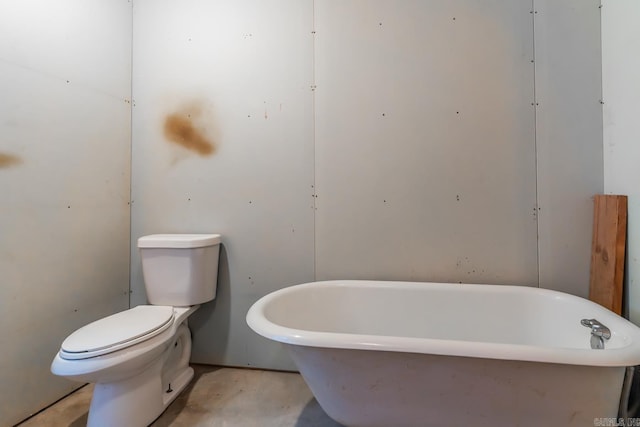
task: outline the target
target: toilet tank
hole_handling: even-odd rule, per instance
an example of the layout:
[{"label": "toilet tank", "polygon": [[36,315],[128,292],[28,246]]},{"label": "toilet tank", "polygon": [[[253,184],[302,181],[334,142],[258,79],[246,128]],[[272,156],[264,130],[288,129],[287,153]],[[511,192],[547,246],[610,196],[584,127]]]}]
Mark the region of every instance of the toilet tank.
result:
[{"label": "toilet tank", "polygon": [[221,237],[217,234],[156,234],[142,237],[138,239],[138,247],[140,251],[143,273],[148,302],[153,305],[188,306],[204,303],[215,298],[216,294],[219,252]]}]

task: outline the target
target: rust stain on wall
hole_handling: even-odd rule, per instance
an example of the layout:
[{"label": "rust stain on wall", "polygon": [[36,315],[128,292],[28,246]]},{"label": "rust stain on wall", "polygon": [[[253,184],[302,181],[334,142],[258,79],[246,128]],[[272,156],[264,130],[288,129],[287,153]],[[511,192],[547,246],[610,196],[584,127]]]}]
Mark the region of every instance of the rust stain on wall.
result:
[{"label": "rust stain on wall", "polygon": [[18,165],[22,163],[22,159],[20,157],[10,154],[0,152],[0,169],[12,167]]},{"label": "rust stain on wall", "polygon": [[166,116],[164,122],[164,133],[166,140],[201,156],[209,156],[215,153],[216,149],[216,145],[208,134],[207,130],[208,120],[202,117],[203,110],[202,106],[195,103],[179,111]]}]

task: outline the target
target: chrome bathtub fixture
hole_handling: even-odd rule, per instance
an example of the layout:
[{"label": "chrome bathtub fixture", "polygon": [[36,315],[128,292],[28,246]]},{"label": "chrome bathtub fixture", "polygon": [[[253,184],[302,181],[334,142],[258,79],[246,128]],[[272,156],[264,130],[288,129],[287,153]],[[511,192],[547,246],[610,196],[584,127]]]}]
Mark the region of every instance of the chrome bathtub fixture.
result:
[{"label": "chrome bathtub fixture", "polygon": [[591,339],[590,341],[592,349],[604,349],[604,341],[611,338],[611,333],[610,329],[595,319],[582,319],[581,322],[582,325],[591,329]]}]

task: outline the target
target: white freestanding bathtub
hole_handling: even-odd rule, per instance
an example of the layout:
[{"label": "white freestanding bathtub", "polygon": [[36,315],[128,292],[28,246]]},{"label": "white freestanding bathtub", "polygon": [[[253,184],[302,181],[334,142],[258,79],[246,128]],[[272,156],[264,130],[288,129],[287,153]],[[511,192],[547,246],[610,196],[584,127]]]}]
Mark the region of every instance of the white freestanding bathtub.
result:
[{"label": "white freestanding bathtub", "polygon": [[[616,419],[626,367],[640,364],[640,328],[591,301],[566,294],[532,287],[457,284],[359,281],[327,281],[293,286],[268,294],[253,305],[246,316],[249,326],[264,337],[287,344],[293,359],[317,400],[328,415],[345,426],[389,427],[412,426],[551,426],[591,426]],[[582,319],[596,319],[611,330],[611,338],[604,341],[605,349],[591,349],[591,329],[580,324]]]}]

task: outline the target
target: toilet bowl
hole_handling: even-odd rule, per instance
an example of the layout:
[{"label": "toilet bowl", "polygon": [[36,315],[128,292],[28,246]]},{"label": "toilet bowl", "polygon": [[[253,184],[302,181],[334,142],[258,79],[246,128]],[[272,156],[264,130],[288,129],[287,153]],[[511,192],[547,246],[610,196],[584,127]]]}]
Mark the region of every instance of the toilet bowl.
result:
[{"label": "toilet bowl", "polygon": [[[87,426],[146,426],[155,420],[178,395],[193,377],[193,370],[189,365],[191,349],[191,337],[187,322],[188,317],[203,303],[215,298],[220,235],[153,235],[143,237],[138,240],[149,302],[155,304],[161,301],[162,305],[141,305],[96,321],[77,330],[64,340],[51,365],[52,373],[80,382],[95,383]],[[168,305],[173,300],[176,305]]]}]

